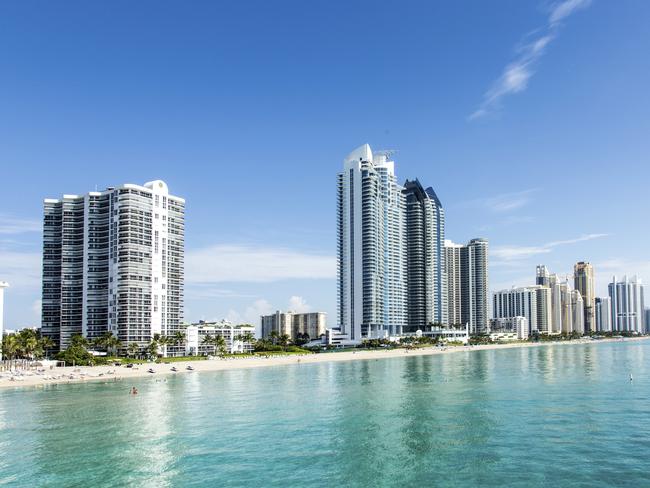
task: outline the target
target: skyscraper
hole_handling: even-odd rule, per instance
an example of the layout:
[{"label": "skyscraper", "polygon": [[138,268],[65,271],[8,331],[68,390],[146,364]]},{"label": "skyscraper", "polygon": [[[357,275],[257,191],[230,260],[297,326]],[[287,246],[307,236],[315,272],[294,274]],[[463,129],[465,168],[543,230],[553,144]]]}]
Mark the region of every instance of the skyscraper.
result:
[{"label": "skyscraper", "polygon": [[[133,342],[144,348],[155,334],[169,335],[179,330],[183,306],[184,258],[184,199],[169,194],[167,185],[158,179],[142,186],[129,184],[83,195],[64,195],[62,199],[45,199],[44,205],[43,281],[42,298],[42,333],[52,339],[58,349],[66,349],[73,335],[80,334],[91,340],[107,332],[114,333],[124,346]],[[167,352],[172,355],[182,352],[179,346],[169,346]]]},{"label": "skyscraper", "polygon": [[594,313],[596,327],[597,331],[606,332],[612,332],[611,311],[611,299],[608,297],[597,297],[595,300],[595,315]]},{"label": "skyscraper", "polygon": [[[4,292],[5,288],[9,287],[9,283],[0,280],[0,340],[1,342],[4,332]],[[2,360],[2,351],[0,347],[0,360]]]},{"label": "skyscraper", "polygon": [[452,325],[462,325],[469,324],[469,331],[474,334],[487,332],[488,326],[488,240],[479,238],[471,240],[467,245],[460,245],[449,241],[445,241],[445,264],[447,276],[447,307],[448,323]]},{"label": "skyscraper", "polygon": [[595,321],[595,298],[594,275],[593,266],[587,262],[577,262],[574,267],[574,288],[580,292],[584,305],[584,332],[588,333],[596,330]]},{"label": "skyscraper", "polygon": [[584,301],[579,290],[570,290],[570,300],[572,328],[572,332],[582,335],[586,333],[585,324],[585,314]]},{"label": "skyscraper", "polygon": [[612,330],[643,333],[645,329],[644,322],[645,313],[644,300],[644,288],[642,282],[635,277],[629,279],[625,275],[622,280],[618,282],[615,275],[608,286],[609,294],[611,301]]},{"label": "skyscraper", "polygon": [[407,292],[407,252],[404,188],[397,184],[393,161],[389,161],[386,153],[373,154],[369,145],[365,144],[348,155],[344,162],[344,171],[338,175],[338,204],[337,208],[338,250],[337,254],[338,276],[337,299],[339,324],[343,333],[349,334],[352,340],[402,333],[408,319]]},{"label": "skyscraper", "polygon": [[418,329],[422,330],[431,323],[447,323],[447,317],[444,305],[446,301],[446,281],[444,251],[444,211],[439,199],[431,187],[424,189],[417,179],[405,183],[403,191],[406,203],[407,250],[407,277],[408,325],[404,332],[414,332]]}]

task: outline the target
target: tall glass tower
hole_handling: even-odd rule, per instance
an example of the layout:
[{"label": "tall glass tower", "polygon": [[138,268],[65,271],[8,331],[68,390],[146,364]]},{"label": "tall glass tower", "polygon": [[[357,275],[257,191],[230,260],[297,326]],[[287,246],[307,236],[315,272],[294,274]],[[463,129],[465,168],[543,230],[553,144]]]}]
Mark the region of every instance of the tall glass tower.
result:
[{"label": "tall glass tower", "polygon": [[344,168],[337,178],[338,201],[337,206],[338,241],[337,246],[338,284],[337,291],[338,321],[343,333],[349,334],[352,340],[401,334],[407,324],[407,257],[405,203],[403,188],[397,184],[393,161],[389,161],[387,153],[373,153],[369,145],[365,144],[352,152],[344,161]]},{"label": "tall glass tower", "polygon": [[408,324],[405,332],[414,332],[434,323],[443,324],[448,321],[445,307],[446,297],[446,280],[444,250],[444,211],[439,199],[431,187],[425,190],[417,179],[405,183],[403,192],[406,200],[406,212],[408,271],[407,285],[408,293]]}]

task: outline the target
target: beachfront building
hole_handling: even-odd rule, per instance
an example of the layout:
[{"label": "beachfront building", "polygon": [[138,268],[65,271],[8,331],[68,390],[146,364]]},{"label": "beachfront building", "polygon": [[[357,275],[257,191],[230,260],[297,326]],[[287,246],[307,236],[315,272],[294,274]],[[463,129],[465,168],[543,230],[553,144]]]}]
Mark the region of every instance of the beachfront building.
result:
[{"label": "beachfront building", "polygon": [[[144,349],[155,334],[170,336],[179,331],[183,310],[184,261],[184,199],[171,195],[164,181],[156,180],[142,185],[127,184],[81,195],[65,195],[60,199],[45,199],[44,204],[42,309],[42,333],[53,340],[58,351],[67,348],[73,335],[80,334],[91,340],[111,331],[124,345],[135,343]],[[167,346],[167,355],[180,355],[184,353],[182,346]]]},{"label": "beachfront building", "polygon": [[325,312],[316,312],[298,313],[290,311],[286,312],[277,311],[273,314],[260,316],[261,326],[261,338],[268,339],[273,331],[279,336],[288,335],[292,341],[301,340],[313,340],[318,339],[326,333],[327,324]]},{"label": "beachfront building", "polygon": [[581,261],[575,264],[574,269],[574,288],[580,292],[584,306],[584,329],[585,333],[596,331],[595,316],[595,296],[594,273],[593,267],[590,263]]},{"label": "beachfront building", "polygon": [[585,328],[585,310],[584,301],[579,290],[571,290],[570,297],[572,320],[572,332],[583,335],[587,332]]},{"label": "beachfront building", "polygon": [[529,335],[530,326],[527,318],[522,316],[514,316],[516,317],[496,318],[491,319],[489,325],[489,333],[490,339],[494,341],[515,340],[524,340],[528,339]]},{"label": "beachfront building", "polygon": [[594,315],[596,330],[600,332],[612,332],[611,313],[611,299],[608,297],[597,297],[595,300],[595,304]]},{"label": "beachfront building", "polygon": [[219,348],[214,339],[218,337],[223,337],[224,341],[224,352],[229,354],[246,353],[252,352],[255,332],[255,327],[250,325],[234,325],[225,319],[219,322],[206,322],[202,321],[186,326],[185,331],[185,346],[184,354],[189,356],[206,355],[215,355],[219,354]]},{"label": "beachfront building", "polygon": [[446,301],[446,280],[444,250],[444,211],[441,203],[431,186],[425,190],[418,180],[405,182],[403,193],[406,203],[407,252],[407,285],[408,319],[407,324],[404,328],[404,333],[412,333],[431,324],[447,324],[447,317],[444,305]]},{"label": "beachfront building", "polygon": [[645,329],[644,321],[645,317],[644,294],[644,288],[642,282],[634,276],[631,280],[626,276],[619,282],[615,275],[608,286],[609,294],[611,301],[611,316],[612,330],[621,331],[643,333]]},{"label": "beachfront building", "polygon": [[449,240],[445,241],[445,266],[447,293],[446,308],[448,325],[461,325],[468,324],[471,334],[486,333],[488,328],[488,240],[479,238],[471,240],[467,245],[456,244]]},{"label": "beachfront building", "polygon": [[[4,296],[5,288],[9,287],[8,283],[4,281],[0,281],[0,342],[4,334]],[[2,351],[0,347],[0,360],[2,360]]]},{"label": "beachfront building", "polygon": [[408,321],[407,286],[407,249],[405,207],[405,197],[397,181],[394,162],[389,159],[389,153],[381,152],[373,153],[369,145],[365,144],[345,157],[343,170],[337,177],[337,321],[343,334],[348,334],[353,341],[360,341],[365,338],[381,337],[401,334]]},{"label": "beachfront building", "polygon": [[524,287],[496,291],[493,295],[493,319],[512,319],[515,317],[525,317],[529,328],[528,334],[532,331],[537,331],[537,296],[534,290]]},{"label": "beachfront building", "polygon": [[441,342],[452,343],[450,342],[466,344],[468,343],[470,334],[468,325],[462,326],[433,325],[428,327],[424,330],[419,330],[414,334],[416,337],[423,336],[437,339]]}]

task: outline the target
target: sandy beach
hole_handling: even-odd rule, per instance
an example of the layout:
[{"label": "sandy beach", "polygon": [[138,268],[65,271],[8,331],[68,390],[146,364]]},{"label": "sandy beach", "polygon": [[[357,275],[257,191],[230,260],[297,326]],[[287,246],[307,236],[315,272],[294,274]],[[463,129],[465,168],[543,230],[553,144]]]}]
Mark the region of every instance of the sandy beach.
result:
[{"label": "sandy beach", "polygon": [[[369,360],[402,357],[460,353],[487,350],[535,347],[544,347],[553,345],[570,346],[580,344],[594,344],[614,342],[630,342],[650,339],[650,337],[640,337],[636,338],[618,338],[595,340],[587,339],[568,341],[529,343],[495,344],[471,346],[428,347],[415,349],[369,350],[358,349],[343,352],[263,357],[264,356],[188,361],[178,361],[168,364],[157,364],[153,363],[135,364],[132,368],[109,366],[58,367],[41,373],[27,372],[17,376],[5,372],[0,375],[0,388],[9,388],[42,387],[42,385],[79,383],[89,381],[113,382],[148,376],[153,377],[175,374],[195,374],[203,372],[290,365],[359,360]],[[172,366],[176,368],[177,372],[171,371]],[[150,367],[155,373],[149,373]],[[190,365],[194,370],[187,370]]]}]

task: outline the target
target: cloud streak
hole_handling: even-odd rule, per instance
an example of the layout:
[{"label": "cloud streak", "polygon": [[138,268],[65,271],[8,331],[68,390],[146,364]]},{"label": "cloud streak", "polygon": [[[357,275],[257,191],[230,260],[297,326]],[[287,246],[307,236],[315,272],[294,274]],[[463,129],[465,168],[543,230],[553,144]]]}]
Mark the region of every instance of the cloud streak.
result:
[{"label": "cloud streak", "polygon": [[568,245],[591,240],[607,237],[609,234],[599,233],[587,234],[576,238],[564,240],[554,241],[538,246],[505,246],[495,247],[491,252],[492,256],[497,259],[497,264],[508,265],[515,261],[519,261],[527,258],[552,252],[553,249],[559,246]]},{"label": "cloud streak", "polygon": [[0,234],[7,235],[12,235],[33,232],[41,232],[42,228],[42,222],[37,220],[17,219],[4,214],[0,214]]},{"label": "cloud streak", "polygon": [[557,36],[561,22],[578,10],[589,6],[592,0],[562,0],[552,5],[544,27],[527,35],[524,41],[516,51],[518,56],[505,67],[502,74],[492,85],[484,95],[483,100],[478,109],[467,118],[471,121],[482,118],[492,113],[500,108],[502,99],[506,96],[522,92],[527,88],[529,82],[535,71],[535,66],[543,55],[547,47]]},{"label": "cloud streak", "polygon": [[195,250],[186,251],[186,284],[237,282],[271,282],[289,279],[332,279],[336,277],[336,261],[334,256],[297,251],[292,249],[241,245],[217,245]]}]

